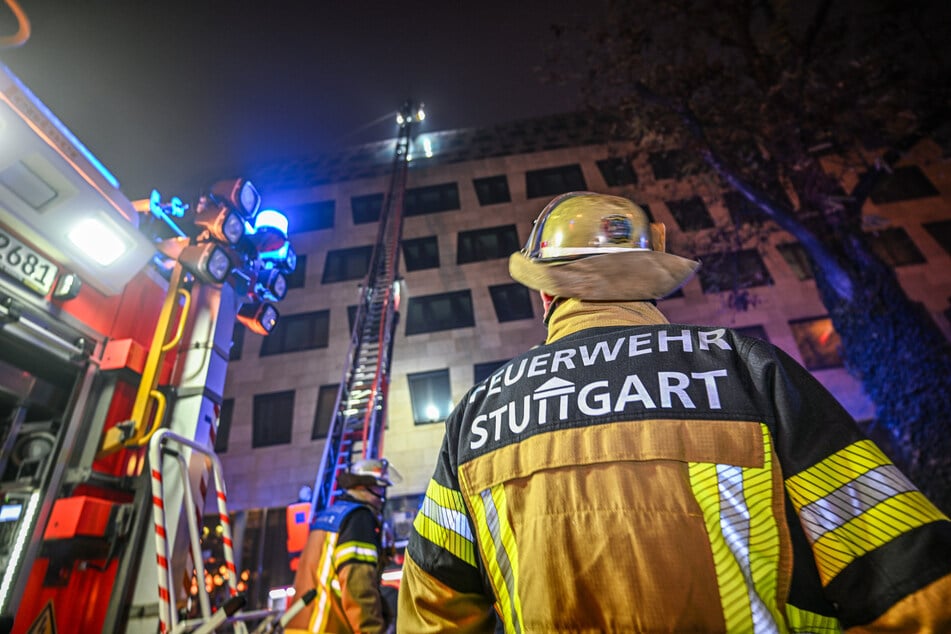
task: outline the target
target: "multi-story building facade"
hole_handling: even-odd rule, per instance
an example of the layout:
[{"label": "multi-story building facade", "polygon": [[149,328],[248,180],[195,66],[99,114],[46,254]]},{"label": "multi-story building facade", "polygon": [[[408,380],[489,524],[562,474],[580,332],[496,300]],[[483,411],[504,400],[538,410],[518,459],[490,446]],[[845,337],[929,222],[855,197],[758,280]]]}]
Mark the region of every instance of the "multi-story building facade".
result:
[{"label": "multi-story building facade", "polygon": [[[651,153],[607,140],[607,124],[568,114],[479,130],[420,133],[415,141],[407,187],[400,270],[403,277],[401,315],[394,347],[384,453],[404,477],[391,491],[398,531],[405,530],[429,479],[442,438],[444,417],[471,385],[520,352],[544,340],[540,298],[508,277],[507,257],[524,243],[537,213],[555,194],[584,189],[631,197],[667,228],[671,251],[725,225],[744,222],[742,201],[708,174],[683,175],[676,153]],[[263,522],[275,538],[284,523],[283,510],[316,475],[350,341],[351,322],[377,229],[377,220],[390,175],[393,141],[357,147],[340,155],[265,167],[254,180],[289,218],[292,240],[300,259],[277,326],[268,338],[237,332],[218,438],[232,509],[251,512],[250,530]],[[806,365],[858,420],[872,418],[873,406],[839,360],[836,337],[799,246],[786,234],[779,232],[727,261],[712,253],[694,253],[705,262],[699,275],[660,306],[672,321],[732,326],[766,338]],[[951,162],[938,144],[924,141],[873,196],[865,211],[874,248],[892,264],[911,299],[921,302],[951,339]],[[726,298],[736,288],[748,291],[755,301],[749,310],[736,311]],[[713,271],[738,264],[729,289]]]}]

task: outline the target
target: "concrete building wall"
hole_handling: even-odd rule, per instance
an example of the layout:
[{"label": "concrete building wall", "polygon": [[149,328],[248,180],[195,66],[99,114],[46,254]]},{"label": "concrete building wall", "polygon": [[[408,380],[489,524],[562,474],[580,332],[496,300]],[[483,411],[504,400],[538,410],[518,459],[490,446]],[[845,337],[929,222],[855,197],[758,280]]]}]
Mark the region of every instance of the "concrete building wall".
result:
[{"label": "concrete building wall", "polygon": [[[394,347],[384,454],[401,472],[405,480],[391,490],[391,496],[419,494],[425,491],[443,435],[442,423],[417,425],[413,422],[407,374],[449,368],[453,401],[458,401],[473,384],[473,364],[510,358],[545,339],[540,300],[532,293],[534,318],[499,323],[487,287],[510,282],[506,258],[456,265],[457,233],[471,229],[516,224],[520,243],[525,242],[535,217],[552,196],[527,199],[526,174],[529,170],[580,164],[588,190],[625,195],[648,205],[655,220],[667,223],[669,251],[693,237],[681,232],[665,201],[700,194],[717,225],[730,222],[717,181],[705,174],[674,181],[655,179],[646,154],[636,154],[633,162],[638,184],[609,187],[596,164],[620,148],[596,144],[432,165],[415,163],[409,174],[408,188],[454,182],[458,185],[460,209],[405,218],[403,239],[437,235],[440,267],[405,273],[405,293],[409,298],[464,289],[472,293],[475,326],[406,336],[405,308]],[[351,197],[387,191],[388,174],[382,173],[373,177],[282,189],[267,196],[277,209],[325,200],[335,200],[334,228],[298,233],[291,226],[293,246],[306,257],[306,286],[291,290],[279,307],[282,315],[329,309],[329,344],[327,348],[260,357],[261,336],[247,334],[240,359],[231,365],[225,391],[235,401],[228,448],[222,455],[232,509],[282,506],[295,501],[301,484],[313,484],[325,442],[311,439],[319,386],[340,382],[349,342],[347,307],[357,302],[359,281],[320,283],[327,251],[370,244],[376,239],[377,223],[354,225],[351,212]],[[801,280],[774,246],[792,239],[778,232],[760,250],[774,285],[753,288],[758,304],[742,313],[727,307],[723,293],[704,293],[698,278],[685,285],[682,296],[659,302],[672,322],[763,328],[771,341],[802,362],[802,356],[788,323],[793,320],[826,315],[812,280]],[[946,317],[951,289],[951,256],[921,224],[951,218],[951,176],[948,163],[937,146],[926,142],[911,156],[942,194],[926,198],[869,206],[868,213],[875,226],[903,226],[927,262],[899,267],[898,276],[911,298],[923,302],[950,338],[951,330]],[[292,443],[252,449],[252,412],[254,395],[286,390],[295,390]],[[840,367],[813,372],[858,420],[870,418],[874,410],[855,379]],[[472,179],[505,174],[512,202],[480,206]]]}]

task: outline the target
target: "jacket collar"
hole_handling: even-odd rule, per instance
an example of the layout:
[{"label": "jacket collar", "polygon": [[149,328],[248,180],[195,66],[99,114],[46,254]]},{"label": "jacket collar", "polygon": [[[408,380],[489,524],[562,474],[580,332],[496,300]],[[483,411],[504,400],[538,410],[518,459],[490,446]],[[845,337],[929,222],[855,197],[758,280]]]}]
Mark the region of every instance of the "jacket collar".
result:
[{"label": "jacket collar", "polygon": [[561,300],[558,306],[554,308],[548,323],[548,334],[546,343],[550,343],[570,334],[593,327],[665,324],[670,322],[652,303],[644,301],[618,302],[590,301],[570,298]]}]

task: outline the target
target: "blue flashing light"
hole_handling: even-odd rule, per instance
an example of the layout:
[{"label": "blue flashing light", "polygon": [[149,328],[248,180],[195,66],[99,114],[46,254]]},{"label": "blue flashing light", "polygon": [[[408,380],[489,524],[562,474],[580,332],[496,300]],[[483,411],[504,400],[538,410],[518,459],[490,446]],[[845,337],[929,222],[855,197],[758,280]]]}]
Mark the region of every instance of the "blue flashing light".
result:
[{"label": "blue flashing light", "polygon": [[286,236],[288,232],[288,219],[284,214],[272,209],[268,209],[259,212],[255,217],[255,223],[254,232],[266,227],[274,228],[279,230]]},{"label": "blue flashing light", "polygon": [[170,211],[172,216],[180,218],[184,217],[184,212],[188,209],[188,205],[183,202],[179,197],[175,196],[170,201]]},{"label": "blue flashing light", "polygon": [[[159,192],[153,188],[150,197],[150,203],[149,207],[150,213],[170,227],[174,233],[181,237],[186,237],[186,234],[169,215],[166,210],[166,207],[161,204],[161,200]],[[169,207],[173,215],[182,216],[187,206],[181,204],[181,200],[176,197],[172,199],[172,203]],[[178,213],[178,208],[176,206],[176,201],[180,204],[181,213]]]},{"label": "blue flashing light", "polygon": [[63,135],[100,173],[114,188],[119,189],[120,185],[118,181],[105,167],[79,140],[53,113],[50,109],[37,98],[21,80],[10,72],[11,77],[18,87],[31,101],[34,106],[52,123],[59,133]]}]

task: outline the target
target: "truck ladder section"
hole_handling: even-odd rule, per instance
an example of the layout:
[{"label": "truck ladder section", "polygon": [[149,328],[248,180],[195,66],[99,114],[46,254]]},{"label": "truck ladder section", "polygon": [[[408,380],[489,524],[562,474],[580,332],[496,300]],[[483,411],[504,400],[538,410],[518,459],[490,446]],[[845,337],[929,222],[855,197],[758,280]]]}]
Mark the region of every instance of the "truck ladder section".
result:
[{"label": "truck ladder section", "polygon": [[339,493],[337,486],[338,474],[348,468],[355,454],[362,454],[362,458],[379,458],[382,451],[382,441],[393,340],[395,333],[399,300],[397,267],[402,229],[403,208],[412,124],[414,120],[412,116],[403,119],[396,145],[391,181],[381,211],[377,241],[371,257],[367,278],[360,291],[360,298],[344,372],[337,395],[334,412],[314,488],[310,519],[318,512],[330,506]]},{"label": "truck ladder section", "polygon": [[[238,594],[236,589],[237,577],[233,554],[230,518],[227,510],[225,486],[220,461],[215,453],[199,444],[164,428],[156,432],[149,441],[149,462],[151,469],[152,493],[158,579],[159,611],[159,633],[164,634],[210,631],[225,621],[244,604],[244,597]],[[188,461],[183,453],[186,449],[203,454],[211,464],[223,541],[225,562],[228,571],[227,580],[230,598],[216,613],[212,614],[209,596],[203,582],[198,583],[198,595],[202,618],[179,622],[175,605],[174,578],[169,555],[170,546],[166,521],[164,469],[163,459],[168,456],[176,459],[185,497],[182,509],[186,517],[193,562],[202,562],[199,521],[189,482]],[[247,630],[242,621],[272,616],[270,611],[244,613],[234,617],[234,631],[238,634],[246,634]]]}]

